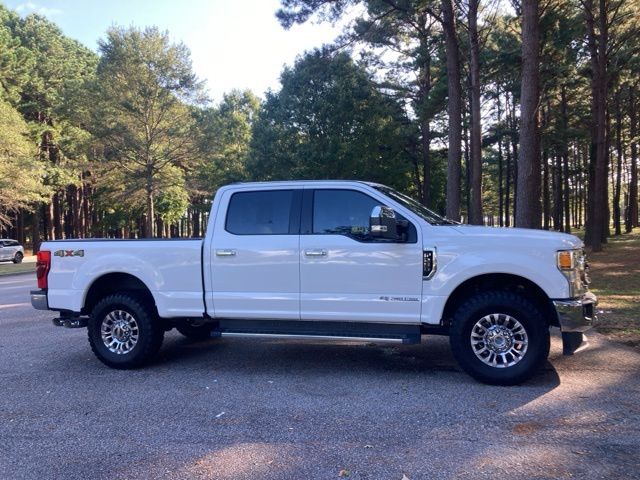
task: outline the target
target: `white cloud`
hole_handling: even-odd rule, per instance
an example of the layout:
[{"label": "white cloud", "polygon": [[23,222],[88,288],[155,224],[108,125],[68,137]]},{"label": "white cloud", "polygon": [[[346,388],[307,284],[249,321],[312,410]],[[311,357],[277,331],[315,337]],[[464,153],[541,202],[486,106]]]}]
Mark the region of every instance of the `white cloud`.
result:
[{"label": "white cloud", "polygon": [[52,8],[44,6],[37,5],[36,3],[29,1],[16,5],[15,9],[17,12],[26,14],[33,13],[37,13],[41,15],[48,16],[53,16],[61,14],[63,10],[56,8]]}]

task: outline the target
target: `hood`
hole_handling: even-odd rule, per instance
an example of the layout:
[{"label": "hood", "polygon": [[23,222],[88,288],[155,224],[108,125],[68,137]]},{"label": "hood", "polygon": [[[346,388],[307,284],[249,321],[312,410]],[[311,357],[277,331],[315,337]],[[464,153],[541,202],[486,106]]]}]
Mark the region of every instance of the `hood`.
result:
[{"label": "hood", "polygon": [[448,227],[453,230],[468,237],[482,238],[483,241],[489,241],[520,242],[521,244],[534,245],[542,243],[551,246],[556,249],[571,249],[580,248],[584,246],[583,242],[578,237],[569,234],[533,229],[501,227],[491,227],[464,225],[457,225]]}]

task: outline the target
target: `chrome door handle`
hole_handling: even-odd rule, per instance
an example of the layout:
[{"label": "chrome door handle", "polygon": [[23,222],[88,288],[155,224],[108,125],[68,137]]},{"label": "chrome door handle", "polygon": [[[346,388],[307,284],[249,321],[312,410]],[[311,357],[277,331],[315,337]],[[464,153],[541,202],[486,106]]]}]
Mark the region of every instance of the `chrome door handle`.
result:
[{"label": "chrome door handle", "polygon": [[230,249],[217,249],[215,253],[216,253],[216,256],[234,256],[237,254],[236,250]]},{"label": "chrome door handle", "polygon": [[315,250],[305,250],[305,252],[304,252],[306,256],[327,256],[327,251],[323,249],[319,249]]}]

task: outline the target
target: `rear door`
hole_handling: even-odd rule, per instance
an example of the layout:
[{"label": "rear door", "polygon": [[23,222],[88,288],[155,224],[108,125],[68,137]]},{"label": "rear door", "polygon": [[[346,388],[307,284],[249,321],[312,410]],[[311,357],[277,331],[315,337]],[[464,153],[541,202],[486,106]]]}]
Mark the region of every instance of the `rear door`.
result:
[{"label": "rear door", "polygon": [[211,277],[213,308],[217,318],[269,319],[299,319],[299,230],[302,189],[265,187],[265,190],[227,191],[221,199],[220,211],[227,213],[216,216],[211,255]]},{"label": "rear door", "polygon": [[419,323],[420,317],[423,275],[420,231],[410,221],[408,241],[403,243],[374,239],[369,236],[369,218],[373,207],[384,204],[384,200],[374,198],[369,192],[346,188],[313,189],[305,193],[300,242],[301,318],[305,320],[326,320],[376,322]]}]

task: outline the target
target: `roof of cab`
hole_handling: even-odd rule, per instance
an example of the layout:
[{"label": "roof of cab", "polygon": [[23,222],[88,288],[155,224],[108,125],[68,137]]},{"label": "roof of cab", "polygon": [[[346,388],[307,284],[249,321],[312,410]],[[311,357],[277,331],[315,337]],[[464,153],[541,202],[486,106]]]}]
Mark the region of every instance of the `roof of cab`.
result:
[{"label": "roof of cab", "polygon": [[321,185],[342,184],[340,183],[349,184],[362,184],[370,186],[380,186],[377,183],[358,180],[285,180],[281,181],[273,181],[251,182],[238,182],[227,185],[228,187],[241,186],[247,186],[251,187],[256,186],[292,186]]}]

